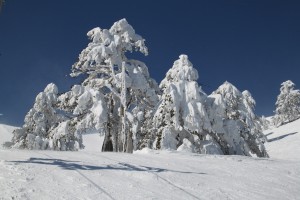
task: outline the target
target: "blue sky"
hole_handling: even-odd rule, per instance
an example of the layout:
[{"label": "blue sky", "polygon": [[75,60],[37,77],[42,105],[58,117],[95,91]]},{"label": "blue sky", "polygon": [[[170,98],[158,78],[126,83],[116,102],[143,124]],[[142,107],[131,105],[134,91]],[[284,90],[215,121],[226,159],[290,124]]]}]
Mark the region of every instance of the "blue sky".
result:
[{"label": "blue sky", "polygon": [[280,84],[287,79],[292,80],[300,89],[300,1],[279,0],[193,0],[179,1],[175,0],[153,1],[140,1],[136,0],[120,1],[110,1],[88,0],[84,1],[70,0],[58,1],[42,0],[29,0],[25,1],[7,0],[0,14],[0,111],[0,122],[15,125],[22,125],[25,115],[32,106],[36,95],[50,82],[56,83],[61,93],[69,90],[72,84],[79,83],[81,79],[73,79],[68,76],[72,65],[77,60],[77,56],[88,43],[86,33],[94,27],[109,28],[116,21],[122,18],[126,18],[136,31],[146,39],[146,44],[149,49],[149,56],[145,57],[139,54],[127,55],[129,57],[141,60],[146,63],[153,78],[160,82],[180,54],[187,54],[199,73],[199,83],[203,85],[203,90],[209,94],[226,80],[232,83],[241,91],[246,89],[251,92],[257,103],[256,110],[259,115],[271,115],[273,111]]}]

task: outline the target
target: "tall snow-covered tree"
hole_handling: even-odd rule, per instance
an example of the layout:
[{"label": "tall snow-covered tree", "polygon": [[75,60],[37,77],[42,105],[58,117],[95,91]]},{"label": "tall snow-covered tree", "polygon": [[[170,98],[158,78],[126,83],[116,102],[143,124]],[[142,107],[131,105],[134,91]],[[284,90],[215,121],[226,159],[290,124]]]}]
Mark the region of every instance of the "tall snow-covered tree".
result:
[{"label": "tall snow-covered tree", "polygon": [[280,93],[277,98],[276,104],[276,107],[274,121],[275,126],[279,126],[285,123],[287,123],[297,119],[300,117],[300,91],[294,89],[295,85],[292,81],[288,80],[281,84]]},{"label": "tall snow-covered tree", "polygon": [[260,125],[258,121],[258,117],[254,114],[254,110],[255,102],[251,95],[248,91],[241,92],[234,86],[230,83],[226,81],[226,82],[210,95],[208,102],[210,109],[209,115],[212,123],[212,128],[215,134],[214,138],[220,145],[224,154],[232,155],[233,154],[250,156],[252,153],[260,157],[266,157],[268,156],[263,144],[264,142],[264,137],[260,128]]},{"label": "tall snow-covered tree", "polygon": [[80,148],[81,144],[81,138],[73,135],[67,131],[68,129],[69,122],[66,121],[67,119],[64,114],[60,112],[57,108],[57,100],[58,90],[56,84],[50,83],[52,84],[48,84],[44,91],[38,94],[35,101],[33,108],[28,112],[25,118],[25,123],[22,128],[15,130],[13,138],[14,147],[18,148],[37,149],[45,149],[68,150],[76,150]]},{"label": "tall snow-covered tree", "polygon": [[141,127],[140,123],[144,114],[157,103],[157,86],[155,81],[150,78],[146,65],[140,61],[128,59],[125,54],[127,52],[138,51],[146,55],[148,54],[147,48],[144,43],[144,39],[140,36],[136,34],[134,29],[128,23],[125,18],[116,22],[109,30],[105,29],[95,28],[88,32],[88,35],[91,40],[87,48],[84,49],[79,56],[79,60],[73,65],[71,76],[77,76],[81,74],[87,74],[88,78],[83,82],[83,86],[92,88],[101,92],[105,96],[105,100],[107,107],[107,119],[105,131],[105,138],[103,146],[103,151],[121,151],[132,152],[136,147],[138,143],[138,133]]},{"label": "tall snow-covered tree", "polygon": [[218,146],[208,134],[211,130],[211,126],[199,91],[202,89],[197,84],[198,73],[186,55],[181,55],[178,60],[175,61],[173,67],[167,72],[166,76],[161,82],[160,87],[163,92],[159,106],[154,115],[153,121],[156,128],[157,129],[153,146],[156,149],[180,149],[184,146],[193,147],[189,150],[196,152],[203,153],[220,153]]}]

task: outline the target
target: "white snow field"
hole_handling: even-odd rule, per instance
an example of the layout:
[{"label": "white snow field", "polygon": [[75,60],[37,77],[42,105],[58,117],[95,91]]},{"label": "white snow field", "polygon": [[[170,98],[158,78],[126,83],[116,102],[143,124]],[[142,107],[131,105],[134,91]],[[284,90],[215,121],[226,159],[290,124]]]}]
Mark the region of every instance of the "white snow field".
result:
[{"label": "white snow field", "polygon": [[[29,199],[33,200],[48,199],[102,199],[181,199],[241,199],[246,200],[273,199],[300,199],[300,161],[299,157],[300,149],[299,140],[300,120],[294,122],[273,130],[266,132],[270,141],[266,146],[272,158],[254,158],[242,156],[223,156],[192,154],[179,152],[157,151],[146,149],[131,154],[117,153],[101,153],[98,145],[101,141],[97,134],[84,135],[86,150],[74,152],[16,150],[0,149],[0,199]],[[0,144],[10,139],[12,128],[5,125],[0,125]]]},{"label": "white snow field", "polygon": [[[282,159],[285,160],[300,161],[300,119],[297,120],[273,129],[264,131],[264,133],[267,137],[268,141],[265,145],[269,155],[272,158]],[[300,164],[299,167],[300,169]],[[299,198],[300,200],[300,195]]]}]

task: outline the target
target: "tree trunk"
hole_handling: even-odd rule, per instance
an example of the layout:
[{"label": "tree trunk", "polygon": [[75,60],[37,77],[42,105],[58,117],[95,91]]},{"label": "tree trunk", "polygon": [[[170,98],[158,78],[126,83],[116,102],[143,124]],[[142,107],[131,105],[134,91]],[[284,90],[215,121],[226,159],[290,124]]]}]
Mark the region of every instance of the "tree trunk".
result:
[{"label": "tree trunk", "polygon": [[105,134],[105,136],[102,147],[102,152],[108,151],[112,152],[113,150],[113,144],[112,137],[110,133],[111,131],[110,124],[107,125],[107,130],[108,130]]},{"label": "tree trunk", "polygon": [[126,153],[133,153],[133,146],[132,133],[130,130],[127,136],[127,144]]}]

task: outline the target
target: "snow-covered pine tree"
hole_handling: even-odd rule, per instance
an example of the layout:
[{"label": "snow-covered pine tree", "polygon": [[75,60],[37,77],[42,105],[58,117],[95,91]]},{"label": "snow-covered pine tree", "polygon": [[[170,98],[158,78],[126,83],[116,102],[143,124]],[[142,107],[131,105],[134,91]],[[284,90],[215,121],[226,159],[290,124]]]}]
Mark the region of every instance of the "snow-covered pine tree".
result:
[{"label": "snow-covered pine tree", "polygon": [[138,144],[139,136],[141,129],[141,123],[143,123],[143,116],[147,111],[152,109],[157,102],[157,85],[155,81],[150,78],[146,65],[140,61],[128,59],[125,55],[126,52],[138,51],[146,55],[148,54],[147,48],[144,43],[144,39],[140,36],[136,34],[134,29],[128,23],[125,18],[116,22],[109,30],[105,29],[95,28],[88,32],[88,35],[91,40],[87,48],[84,49],[79,56],[79,60],[73,65],[71,76],[77,76],[81,74],[87,74],[88,78],[83,82],[82,86],[92,88],[104,95],[107,108],[107,119],[104,130],[105,134],[105,138],[103,146],[103,151],[121,151],[132,152]]},{"label": "snow-covered pine tree", "polygon": [[55,84],[52,83],[47,85],[43,92],[39,93],[36,98],[33,108],[28,112],[25,118],[23,127],[14,131],[13,139],[14,147],[16,148],[39,149],[45,149],[68,150],[76,150],[80,148],[81,142],[80,138],[76,137],[67,131],[68,122],[62,122],[68,120],[57,108],[57,100],[58,90]]},{"label": "snow-covered pine tree", "polygon": [[267,139],[263,133],[262,127],[262,123],[261,118],[254,113],[256,103],[250,92],[246,90],[242,92],[243,98],[243,104],[241,104],[241,106],[240,110],[242,118],[241,118],[245,123],[247,127],[250,131],[248,135],[245,139],[249,147],[252,154],[256,154],[259,157],[268,157],[264,144],[267,140]]},{"label": "snow-covered pine tree", "polygon": [[211,130],[210,122],[207,115],[206,111],[199,92],[200,88],[197,83],[198,73],[186,55],[181,55],[178,60],[175,61],[173,67],[167,72],[166,76],[161,82],[160,87],[163,91],[159,105],[154,115],[153,122],[157,130],[153,144],[153,148],[158,149],[171,149],[186,150],[194,152],[203,153],[220,154],[221,152],[218,146],[208,134]]},{"label": "snow-covered pine tree", "polygon": [[285,123],[287,123],[297,119],[300,117],[300,91],[294,89],[295,85],[292,81],[288,80],[281,84],[280,93],[277,98],[276,104],[276,107],[274,119],[274,124],[275,126],[279,126]]},{"label": "snow-covered pine tree", "polygon": [[250,156],[251,154],[255,154],[259,157],[267,157],[267,154],[263,144],[264,140],[257,117],[254,113],[255,102],[251,95],[248,91],[241,92],[234,86],[230,83],[226,81],[226,82],[210,95],[207,102],[210,108],[209,116],[212,123],[212,128],[215,133],[214,138],[220,145],[224,154],[231,155],[243,155]]}]

